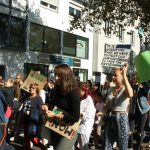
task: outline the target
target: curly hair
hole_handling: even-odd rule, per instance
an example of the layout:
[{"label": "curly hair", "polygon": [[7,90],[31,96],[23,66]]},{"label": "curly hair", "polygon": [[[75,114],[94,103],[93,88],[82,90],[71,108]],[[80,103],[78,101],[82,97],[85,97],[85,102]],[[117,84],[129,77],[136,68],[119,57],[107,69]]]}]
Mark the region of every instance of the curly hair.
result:
[{"label": "curly hair", "polygon": [[40,89],[39,90],[39,85],[37,83],[33,83],[29,85],[31,86],[29,87],[34,87],[36,90],[36,94],[39,95]]}]

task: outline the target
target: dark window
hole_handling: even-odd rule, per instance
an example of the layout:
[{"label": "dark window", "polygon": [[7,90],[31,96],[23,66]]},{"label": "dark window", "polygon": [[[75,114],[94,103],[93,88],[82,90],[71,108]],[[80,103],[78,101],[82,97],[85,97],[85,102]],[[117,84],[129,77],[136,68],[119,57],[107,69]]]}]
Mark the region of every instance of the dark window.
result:
[{"label": "dark window", "polygon": [[64,32],[63,46],[64,44],[63,54],[72,56],[76,56],[76,35],[70,33]]},{"label": "dark window", "polygon": [[53,5],[49,5],[49,8],[54,9],[55,9],[56,11],[57,7]]},{"label": "dark window", "polygon": [[60,41],[60,31],[52,28],[44,27],[44,26],[33,23],[31,23],[30,34],[30,50],[34,51],[50,53],[52,54],[53,53],[59,53],[60,47],[60,43],[59,45]]},{"label": "dark window", "polygon": [[76,16],[79,18],[81,18],[81,11],[77,10],[76,11]]},{"label": "dark window", "polygon": [[29,41],[30,50],[34,51],[50,53],[51,54],[60,54],[60,42],[62,46],[62,54],[75,57],[84,58],[88,58],[89,40],[89,39],[84,37],[78,36],[67,32],[63,32],[62,30],[63,35],[62,33],[63,36],[60,35],[60,30],[55,29],[47,27],[33,23],[31,23],[30,30],[30,43]]},{"label": "dark window", "polygon": [[30,43],[29,41],[30,50],[35,51],[39,51],[40,53],[43,49],[43,29],[44,27],[40,25],[32,23],[31,22],[30,33]]},{"label": "dark window", "polygon": [[130,40],[130,44],[134,45],[135,39],[135,35],[134,31],[131,31],[130,33],[131,35]]},{"label": "dark window", "polygon": [[24,20],[17,18],[13,17],[11,18],[10,31],[10,47],[21,48],[25,47],[24,46],[25,41],[24,40],[24,30],[25,24]]},{"label": "dark window", "polygon": [[124,35],[123,26],[121,24],[119,27],[119,41],[123,41],[124,39]]},{"label": "dark window", "polygon": [[105,35],[109,37],[111,36],[111,22],[108,20],[106,20],[105,23]]},{"label": "dark window", "polygon": [[40,4],[47,7],[48,5],[49,4],[43,1],[40,1]]},{"label": "dark window", "polygon": [[77,18],[81,18],[81,11],[77,9],[70,7],[69,8],[69,15],[79,17]]},{"label": "dark window", "polygon": [[69,8],[69,15],[74,16],[74,8],[70,7]]},{"label": "dark window", "polygon": [[59,53],[60,49],[60,43],[59,45],[60,41],[60,31],[52,28],[45,27],[45,31],[44,34],[45,32],[44,36],[45,34],[44,39],[44,52],[47,52],[52,54],[53,53]]},{"label": "dark window", "polygon": [[7,16],[2,14],[0,14],[0,46],[3,47],[6,45],[6,39],[7,37],[6,38],[7,32],[6,34],[7,22]]},{"label": "dark window", "polygon": [[25,29],[25,20],[17,18],[12,16],[10,20],[10,25],[9,22],[8,15],[0,14],[0,46],[4,48],[7,48],[5,47],[12,49],[10,48],[15,49],[13,48],[18,49],[22,50],[25,49],[25,31],[24,33]]},{"label": "dark window", "polygon": [[88,52],[89,46],[88,48],[89,40],[90,39],[86,38],[69,33],[65,32],[64,31],[63,46],[64,44],[63,54],[76,57],[84,58],[88,58]]}]

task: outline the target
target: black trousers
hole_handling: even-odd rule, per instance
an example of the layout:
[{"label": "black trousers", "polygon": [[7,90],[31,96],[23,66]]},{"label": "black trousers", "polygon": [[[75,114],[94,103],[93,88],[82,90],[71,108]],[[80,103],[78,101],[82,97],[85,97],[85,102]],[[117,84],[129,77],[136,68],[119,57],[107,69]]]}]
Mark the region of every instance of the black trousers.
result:
[{"label": "black trousers", "polygon": [[147,120],[148,112],[147,112],[143,114],[142,115],[140,111],[138,107],[138,105],[135,110],[135,113],[133,114],[129,113],[129,124],[131,135],[130,133],[128,145],[129,148],[133,148],[133,133],[135,130],[135,126],[136,128],[136,140],[135,138],[136,142],[136,150],[140,150],[141,149],[141,145],[143,141],[144,135],[144,131],[145,125]]}]

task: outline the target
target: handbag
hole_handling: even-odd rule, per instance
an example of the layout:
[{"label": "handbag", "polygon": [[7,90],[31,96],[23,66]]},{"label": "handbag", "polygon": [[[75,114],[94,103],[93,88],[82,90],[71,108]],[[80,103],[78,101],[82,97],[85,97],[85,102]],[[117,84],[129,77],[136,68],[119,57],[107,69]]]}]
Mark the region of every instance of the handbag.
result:
[{"label": "handbag", "polygon": [[103,114],[99,124],[101,126],[105,126],[109,120],[110,116],[111,116],[111,112],[114,104],[115,98],[115,96],[112,101],[112,106],[111,104],[110,108],[107,108],[105,114],[104,112],[104,116]]}]

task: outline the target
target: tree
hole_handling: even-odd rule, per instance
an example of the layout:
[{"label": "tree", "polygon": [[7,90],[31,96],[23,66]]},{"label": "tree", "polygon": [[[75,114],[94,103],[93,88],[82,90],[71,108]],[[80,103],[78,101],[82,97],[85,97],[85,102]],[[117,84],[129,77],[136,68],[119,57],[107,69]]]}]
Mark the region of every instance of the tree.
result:
[{"label": "tree", "polygon": [[[119,26],[127,27],[131,26],[135,26],[136,29],[142,29],[147,39],[150,39],[150,4],[149,0],[86,0],[82,0],[84,7],[82,10],[82,17],[80,18],[74,16],[74,19],[70,21],[71,27],[70,25],[70,30],[81,28],[84,32],[86,29],[86,25],[88,24],[92,27],[99,26],[98,30],[102,30],[101,29],[102,22],[107,20],[111,21],[111,31],[112,33],[112,30],[115,35],[119,30]],[[138,22],[138,24],[134,23]]]}]

